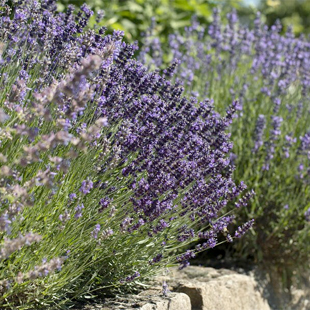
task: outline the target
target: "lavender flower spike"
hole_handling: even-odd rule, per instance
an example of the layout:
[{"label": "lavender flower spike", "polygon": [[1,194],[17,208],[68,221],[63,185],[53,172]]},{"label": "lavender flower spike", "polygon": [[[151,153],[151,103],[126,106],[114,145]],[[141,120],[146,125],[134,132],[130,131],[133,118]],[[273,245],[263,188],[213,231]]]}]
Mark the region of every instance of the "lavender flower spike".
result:
[{"label": "lavender flower spike", "polygon": [[239,226],[235,232],[235,233],[234,237],[239,238],[240,238],[252,227],[254,223],[254,219],[251,220],[242,225],[241,227]]}]

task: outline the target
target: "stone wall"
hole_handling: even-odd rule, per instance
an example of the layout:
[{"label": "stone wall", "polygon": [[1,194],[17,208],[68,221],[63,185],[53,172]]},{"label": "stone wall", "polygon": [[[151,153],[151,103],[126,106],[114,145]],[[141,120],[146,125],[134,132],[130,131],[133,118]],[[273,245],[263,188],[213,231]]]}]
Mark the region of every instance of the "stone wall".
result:
[{"label": "stone wall", "polygon": [[[152,285],[152,289],[148,289],[137,295],[123,296],[117,298],[105,300],[105,302],[96,304],[92,303],[76,309],[91,310],[118,310],[122,309],[131,310],[137,309],[144,310],[310,310],[310,305],[309,298],[304,290],[293,290],[290,296],[283,295],[283,301],[281,305],[275,300],[273,291],[268,279],[262,272],[257,271],[253,271],[246,273],[242,270],[234,271],[226,269],[217,269],[205,267],[191,266],[180,271],[176,268],[171,268],[167,274],[162,276],[158,276]],[[162,284],[165,280],[169,285],[169,293],[165,296],[163,295]]]}]

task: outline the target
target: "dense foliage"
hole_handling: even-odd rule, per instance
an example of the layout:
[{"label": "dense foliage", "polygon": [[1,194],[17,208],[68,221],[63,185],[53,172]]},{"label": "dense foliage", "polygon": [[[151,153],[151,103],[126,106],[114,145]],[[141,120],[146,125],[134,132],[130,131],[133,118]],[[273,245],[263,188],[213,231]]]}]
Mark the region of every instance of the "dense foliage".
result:
[{"label": "dense foliage", "polygon": [[[244,209],[241,214],[243,219],[250,217],[255,218],[255,229],[235,247],[237,257],[254,257],[255,261],[285,272],[288,279],[297,268],[308,268],[310,252],[309,238],[310,234],[309,215],[310,211],[310,112],[309,107],[310,73],[310,41],[304,37],[296,38],[289,29],[284,35],[280,35],[282,29],[279,22],[270,28],[262,24],[259,13],[254,22],[254,29],[240,25],[235,12],[228,14],[226,19],[222,21],[216,9],[210,26],[206,28],[194,18],[191,26],[185,29],[185,34],[174,33],[168,37],[171,59],[179,60],[180,64],[175,75],[175,81],[183,85],[187,93],[199,98],[207,96],[213,99],[215,107],[220,111],[225,109],[232,100],[239,99],[237,118],[233,122],[231,128],[234,147],[230,154],[231,162],[237,166],[233,176],[238,180],[244,180],[257,194],[250,208]],[[139,59],[153,68],[162,66],[162,48],[150,30]]]},{"label": "dense foliage", "polygon": [[[188,265],[188,260],[201,251],[216,246],[218,233],[224,232],[228,241],[240,237],[252,226],[253,221],[248,221],[231,234],[227,234],[227,227],[233,221],[236,208],[227,208],[229,201],[235,201],[237,207],[246,205],[253,192],[240,196],[246,187],[242,181],[237,185],[233,182],[229,156],[232,146],[226,131],[238,106],[236,101],[229,105],[224,117],[216,113],[210,100],[198,101],[196,97],[185,98],[180,83],[172,83],[170,79],[175,69],[175,63],[161,75],[156,71],[152,72],[131,57],[137,46],[124,43],[122,31],[116,31],[111,35],[105,35],[105,28],[96,26],[92,29],[85,30],[93,13],[85,4],[77,12],[71,5],[65,13],[57,13],[55,2],[50,0],[39,1],[20,1],[11,8],[1,1],[0,33],[1,37],[0,84],[0,266],[0,308],[22,309],[63,308],[72,299],[92,296],[99,290],[107,294],[118,289],[127,289],[149,277],[160,268],[176,262],[182,268]],[[194,249],[187,250],[186,245],[202,240]]]},{"label": "dense foliage", "polygon": [[286,29],[291,26],[293,27],[293,32],[299,35],[303,33],[304,34],[310,34],[310,22],[309,18],[310,10],[310,5],[309,1],[305,0],[276,0],[272,1],[268,0],[262,0],[259,4],[259,10],[265,13],[266,19],[266,23],[270,26],[276,22],[276,20],[280,20]]},{"label": "dense foliage", "polygon": [[85,1],[81,0],[62,0],[58,1],[59,9],[63,9],[70,3],[77,5],[81,5],[85,2],[96,11],[101,11],[103,15],[102,24],[110,28],[125,31],[127,39],[140,41],[145,32],[149,26],[151,18],[155,18],[157,22],[156,33],[161,39],[165,41],[170,33],[176,30],[180,30],[190,25],[190,21],[193,14],[198,16],[199,20],[203,23],[210,23],[212,15],[212,8],[219,6],[226,8],[239,5],[240,0],[190,0],[192,1],[184,0],[89,0]]},{"label": "dense foliage", "polygon": [[278,21],[280,21],[283,27],[281,34],[284,34],[287,29],[291,27],[295,35],[299,36],[303,34],[304,35],[308,35],[310,32],[310,22],[309,18],[310,10],[310,2],[307,0],[260,0],[255,2],[256,5],[251,5],[246,1],[241,5],[237,9],[239,18],[241,23],[248,24],[252,24],[255,15],[258,11],[262,13],[262,17],[265,23],[270,27]]}]

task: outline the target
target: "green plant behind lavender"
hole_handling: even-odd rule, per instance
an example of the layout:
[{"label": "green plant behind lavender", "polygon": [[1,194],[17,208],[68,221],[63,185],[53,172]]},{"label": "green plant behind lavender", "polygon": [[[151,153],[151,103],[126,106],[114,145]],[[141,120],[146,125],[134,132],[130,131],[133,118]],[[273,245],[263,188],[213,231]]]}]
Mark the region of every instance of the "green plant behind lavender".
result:
[{"label": "green plant behind lavender", "polygon": [[[101,0],[88,0],[86,3],[96,11],[101,11],[104,16],[101,24],[112,29],[118,29],[126,32],[126,38],[131,41],[137,40],[141,41],[143,34],[148,29],[150,21],[154,18],[157,22],[156,33],[163,41],[166,41],[169,34],[173,31],[180,30],[190,25],[192,15],[197,15],[199,19],[202,23],[210,23],[212,14],[212,8],[219,6],[224,8],[240,6],[240,0],[227,0],[209,1],[195,0],[191,1],[179,0],[158,0],[154,1],[146,0],[115,0],[111,1]],[[64,9],[68,4],[81,5],[85,2],[83,1],[60,0],[58,4],[59,9]]]}]

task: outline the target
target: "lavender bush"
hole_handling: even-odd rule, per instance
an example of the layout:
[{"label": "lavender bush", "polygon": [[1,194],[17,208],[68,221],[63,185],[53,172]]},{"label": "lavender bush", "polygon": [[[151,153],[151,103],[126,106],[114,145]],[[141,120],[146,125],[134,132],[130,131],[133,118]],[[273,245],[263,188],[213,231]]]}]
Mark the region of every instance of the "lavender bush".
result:
[{"label": "lavender bush", "polygon": [[223,111],[231,101],[238,99],[236,118],[231,125],[232,137],[234,146],[230,155],[231,164],[238,166],[233,175],[236,180],[244,180],[257,194],[250,208],[242,209],[241,218],[255,218],[255,229],[237,244],[234,244],[237,257],[254,257],[256,261],[286,274],[288,278],[298,267],[309,268],[310,249],[309,245],[310,181],[310,114],[309,101],[310,79],[310,40],[303,36],[295,38],[290,28],[284,35],[280,35],[281,27],[279,23],[269,28],[262,24],[259,13],[252,28],[241,26],[235,12],[228,14],[226,20],[221,21],[217,10],[215,10],[212,24],[207,29],[193,18],[191,27],[186,28],[185,35],[171,34],[169,38],[169,46],[161,46],[157,38],[153,36],[151,28],[139,56],[140,60],[153,68],[159,68],[164,64],[161,55],[169,53],[170,61],[182,63],[175,70],[174,82],[182,84],[187,93],[197,98],[210,97],[218,111]]},{"label": "lavender bush", "polygon": [[[12,9],[1,0],[0,123],[0,308],[22,309],[63,308],[74,299],[94,296],[98,292],[109,293],[134,287],[163,267],[176,263],[182,268],[189,264],[188,260],[199,252],[216,246],[218,233],[223,232],[229,241],[242,236],[253,225],[252,220],[239,227],[233,235],[227,234],[227,226],[233,221],[236,208],[227,208],[229,200],[245,206],[253,191],[241,196],[246,187],[242,181],[237,186],[232,178],[233,169],[228,156],[233,146],[226,131],[238,106],[236,100],[228,107],[224,118],[214,111],[212,103],[207,100],[199,101],[194,97],[187,98],[182,95],[183,88],[168,79],[173,67],[167,69],[167,74],[161,76],[157,71],[151,72],[132,57],[137,46],[122,42],[123,33],[117,30],[111,35],[105,35],[105,28],[86,28],[93,13],[85,4],[77,11],[71,5],[65,13],[57,13],[54,1],[46,0],[39,2],[30,0],[13,3]],[[187,244],[202,240],[194,249],[188,250]]]}]

